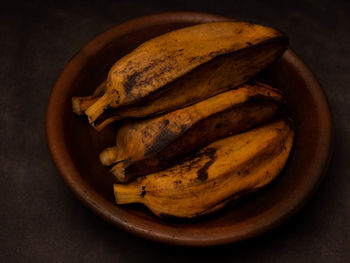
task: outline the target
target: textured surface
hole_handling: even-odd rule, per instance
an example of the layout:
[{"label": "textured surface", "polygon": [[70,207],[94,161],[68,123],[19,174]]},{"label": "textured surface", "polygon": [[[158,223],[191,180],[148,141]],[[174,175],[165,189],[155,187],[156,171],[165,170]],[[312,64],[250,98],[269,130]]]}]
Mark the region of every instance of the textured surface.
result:
[{"label": "textured surface", "polygon": [[[79,261],[94,262],[150,262],[190,262],[195,261],[214,262],[349,262],[350,223],[350,166],[347,160],[350,153],[350,128],[348,120],[350,113],[350,92],[349,45],[350,37],[348,33],[350,4],[346,1],[293,1],[288,6],[281,1],[268,2],[248,1],[205,1],[155,1],[148,3],[141,1],[77,1],[73,4],[53,3],[30,4],[25,2],[2,5],[0,12],[0,87],[3,94],[0,98],[1,139],[0,172],[1,205],[0,226],[0,262],[75,262]],[[113,227],[101,220],[79,202],[61,180],[50,158],[46,144],[44,126],[45,109],[51,88],[60,71],[77,50],[95,36],[114,25],[132,18],[152,13],[176,10],[185,10],[217,13],[235,18],[277,27],[289,34],[291,45],[315,73],[325,90],[333,112],[335,131],[334,155],[324,181],[310,202],[293,218],[273,231],[245,243],[202,249],[170,247],[140,239]]]}]

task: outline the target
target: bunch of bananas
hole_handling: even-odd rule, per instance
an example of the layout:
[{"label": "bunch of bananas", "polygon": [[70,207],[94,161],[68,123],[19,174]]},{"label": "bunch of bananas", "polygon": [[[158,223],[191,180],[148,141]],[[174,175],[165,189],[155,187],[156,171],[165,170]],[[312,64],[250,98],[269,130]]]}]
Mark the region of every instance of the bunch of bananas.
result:
[{"label": "bunch of bananas", "polygon": [[242,22],[213,22],[184,28],[170,32],[147,41],[115,63],[110,70],[106,81],[99,86],[91,97],[72,97],[73,111],[79,115],[86,115],[91,125],[99,131],[112,122],[124,119],[117,133],[116,145],[106,149],[99,155],[103,165],[109,166],[118,183],[114,185],[116,204],[143,203],[155,214],[161,217],[170,217],[192,218],[213,212],[249,193],[266,185],[277,176],[287,161],[293,142],[294,133],[288,118],[275,117],[284,100],[281,92],[260,81],[252,78],[281,56],[287,48],[288,38],[277,30],[259,25]]}]

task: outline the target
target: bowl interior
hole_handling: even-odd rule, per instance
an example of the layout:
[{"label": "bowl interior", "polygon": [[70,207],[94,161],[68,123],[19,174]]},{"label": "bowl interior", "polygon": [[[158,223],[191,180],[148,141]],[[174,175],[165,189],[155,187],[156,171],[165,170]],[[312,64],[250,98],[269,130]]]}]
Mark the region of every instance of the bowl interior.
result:
[{"label": "bowl interior", "polygon": [[109,69],[114,62],[146,40],[174,29],[202,22],[223,20],[223,17],[205,14],[178,13],[178,14],[157,15],[135,20],[115,27],[96,38],[81,50],[70,62],[56,83],[50,99],[47,118],[50,119],[50,111],[61,119],[59,124],[47,120],[47,130],[49,145],[53,158],[64,179],[81,200],[105,219],[127,230],[144,237],[173,244],[194,245],[209,245],[241,240],[256,235],[269,229],[281,222],[295,211],[311,195],[321,177],[329,153],[330,123],[322,123],[322,115],[330,115],[321,89],[309,71],[292,50],[288,50],[284,56],[263,72],[263,76],[275,87],[284,91],[286,95],[286,112],[293,119],[296,132],[295,141],[288,163],[277,179],[266,188],[234,206],[207,218],[191,222],[181,222],[165,221],[157,218],[141,205],[115,206],[112,186],[114,181],[108,170],[100,164],[98,156],[103,149],[115,144],[116,126],[111,125],[101,132],[97,132],[89,126],[87,120],[74,115],[71,108],[71,97],[90,95],[94,90],[107,76]]}]

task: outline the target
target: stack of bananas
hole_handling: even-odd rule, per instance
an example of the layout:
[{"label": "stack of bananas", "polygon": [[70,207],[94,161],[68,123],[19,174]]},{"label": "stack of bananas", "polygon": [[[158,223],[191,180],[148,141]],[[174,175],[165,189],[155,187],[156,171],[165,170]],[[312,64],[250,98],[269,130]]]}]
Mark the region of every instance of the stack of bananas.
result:
[{"label": "stack of bananas", "polygon": [[105,150],[99,155],[103,165],[111,166],[111,172],[118,182],[114,186],[116,204],[143,203],[155,214],[161,217],[170,217],[193,218],[213,212],[249,193],[255,191],[271,182],[279,173],[287,161],[293,142],[294,133],[288,118],[275,117],[284,101],[281,91],[253,78],[283,54],[288,44],[288,38],[277,30],[259,25],[242,22],[213,22],[184,28],[170,32],[147,41],[115,63],[110,70],[106,81],[99,86],[91,97],[72,97],[73,111],[79,115],[87,115],[90,124],[99,131],[110,123],[124,119],[117,133],[116,145]]}]

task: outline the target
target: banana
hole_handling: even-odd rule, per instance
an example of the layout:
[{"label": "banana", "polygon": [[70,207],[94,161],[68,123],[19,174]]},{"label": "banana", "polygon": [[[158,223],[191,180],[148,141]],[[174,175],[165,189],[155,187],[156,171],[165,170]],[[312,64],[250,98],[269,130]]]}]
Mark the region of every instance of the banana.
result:
[{"label": "banana", "polygon": [[100,130],[112,121],[129,117],[142,117],[166,112],[189,105],[225,91],[244,83],[282,55],[288,44],[288,40],[286,36],[274,29],[258,25],[241,22],[213,22],[184,28],[170,32],[147,41],[115,63],[110,70],[106,82],[106,91],[103,96],[90,106],[85,112],[88,117],[90,124]]},{"label": "banana", "polygon": [[100,159],[103,165],[109,166],[115,164],[111,170],[119,182],[129,182],[139,175],[144,175],[170,166],[184,156],[203,147],[216,140],[237,133],[242,132],[267,120],[274,116],[283,100],[282,95],[276,90],[267,85],[260,82],[255,82],[239,86],[237,89],[230,90],[184,108],[151,118],[140,120],[130,120],[123,123],[117,135],[116,146],[108,148],[100,154]]},{"label": "banana", "polygon": [[106,81],[103,81],[97,88],[94,92],[92,96],[80,97],[72,97],[72,104],[73,112],[77,114],[78,115],[84,115],[86,110],[100,98],[105,93],[106,89]]},{"label": "banana", "polygon": [[280,172],[287,161],[293,142],[294,133],[288,121],[283,119],[279,119],[255,129],[216,141],[212,143],[184,161],[166,170],[141,177],[129,184],[114,184],[114,191],[117,204],[139,203],[145,204],[155,215],[162,217],[169,217],[192,218],[211,213],[223,207],[229,202],[236,201],[245,194],[255,191],[271,182]]}]

